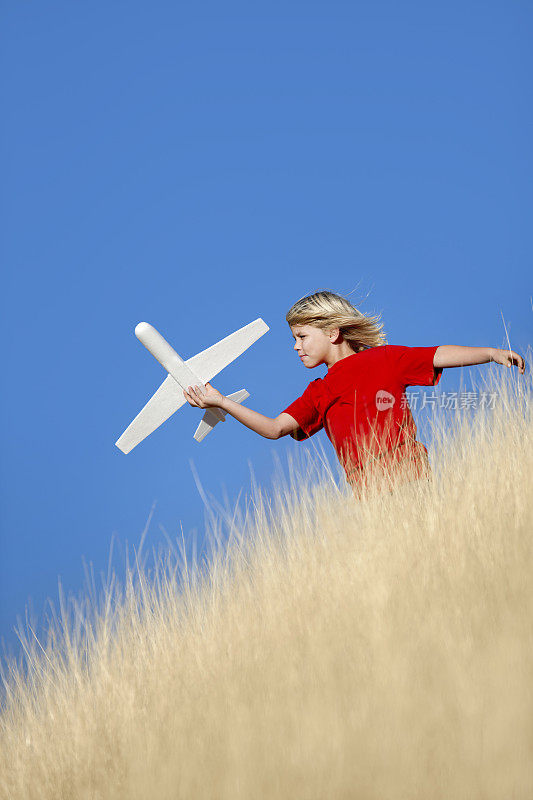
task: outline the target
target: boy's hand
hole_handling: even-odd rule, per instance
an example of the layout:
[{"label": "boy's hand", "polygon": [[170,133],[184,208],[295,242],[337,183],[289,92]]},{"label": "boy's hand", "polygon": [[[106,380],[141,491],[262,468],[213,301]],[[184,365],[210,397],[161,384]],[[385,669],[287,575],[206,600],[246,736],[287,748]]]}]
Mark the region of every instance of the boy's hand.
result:
[{"label": "boy's hand", "polygon": [[183,390],[183,394],[191,406],[202,408],[216,407],[220,407],[225,397],[208,382],[203,386],[192,386],[188,387],[188,390]]},{"label": "boy's hand", "polygon": [[520,374],[524,374],[525,370],[525,362],[522,356],[510,350],[497,349],[493,348],[491,356],[491,360],[502,365],[510,367],[513,365],[518,365]]}]

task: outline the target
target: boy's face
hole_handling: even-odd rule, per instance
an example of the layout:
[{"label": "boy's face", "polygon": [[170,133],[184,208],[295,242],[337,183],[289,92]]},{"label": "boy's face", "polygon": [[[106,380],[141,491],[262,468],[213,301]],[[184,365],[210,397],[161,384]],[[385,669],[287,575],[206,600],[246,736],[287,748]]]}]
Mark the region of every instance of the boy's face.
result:
[{"label": "boy's face", "polygon": [[325,362],[330,350],[332,343],[338,335],[338,331],[325,331],[312,325],[293,325],[291,329],[295,342],[294,349],[298,354],[301,359],[303,364],[308,368],[313,368]]}]

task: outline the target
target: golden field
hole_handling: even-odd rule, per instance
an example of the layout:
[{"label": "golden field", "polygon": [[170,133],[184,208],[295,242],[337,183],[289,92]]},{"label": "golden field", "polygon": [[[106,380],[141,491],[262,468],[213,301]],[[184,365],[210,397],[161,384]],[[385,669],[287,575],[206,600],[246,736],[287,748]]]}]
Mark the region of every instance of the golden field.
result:
[{"label": "golden field", "polygon": [[209,560],[198,565],[185,559],[180,545],[149,560],[139,551],[130,560],[125,582],[109,576],[103,589],[78,600],[61,598],[60,609],[44,640],[24,630],[24,661],[3,660],[4,697],[0,719],[0,797],[12,800],[97,800],[235,799],[242,798],[421,800],[524,800],[533,798],[533,440],[531,355],[524,375],[497,367],[483,389],[498,392],[493,409],[431,412],[433,483],[407,482],[387,491],[375,485],[359,500],[312,450],[278,473],[273,488],[253,487],[234,509],[217,506],[209,517],[214,545]]}]

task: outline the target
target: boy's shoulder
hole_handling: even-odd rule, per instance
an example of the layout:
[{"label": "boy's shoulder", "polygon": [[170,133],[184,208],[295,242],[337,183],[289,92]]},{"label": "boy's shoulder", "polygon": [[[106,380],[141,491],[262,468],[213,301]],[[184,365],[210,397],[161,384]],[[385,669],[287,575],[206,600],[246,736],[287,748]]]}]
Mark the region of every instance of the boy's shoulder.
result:
[{"label": "boy's shoulder", "polygon": [[309,382],[301,396],[306,398],[312,402],[321,395],[323,391],[322,386],[323,386],[324,378],[328,376],[326,372],[326,376],[317,378]]},{"label": "boy's shoulder", "polygon": [[327,376],[327,372],[326,375],[322,377],[319,377],[309,382],[307,386],[306,391],[313,391],[313,389],[319,388],[322,383]]},{"label": "boy's shoulder", "polygon": [[321,391],[323,386],[325,387],[336,381],[336,376],[350,372],[369,360],[380,359],[388,359],[395,351],[399,354],[400,351],[406,349],[402,346],[390,345],[381,345],[374,347],[369,347],[359,352],[346,357],[337,362],[323,376],[310,381],[306,388],[305,392],[311,394]]}]

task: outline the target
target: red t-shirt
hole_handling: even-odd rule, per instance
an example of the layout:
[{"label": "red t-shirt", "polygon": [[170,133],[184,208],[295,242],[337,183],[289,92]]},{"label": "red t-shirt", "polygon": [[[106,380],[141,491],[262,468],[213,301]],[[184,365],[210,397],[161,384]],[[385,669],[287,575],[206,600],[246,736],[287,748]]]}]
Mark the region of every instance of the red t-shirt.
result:
[{"label": "red t-shirt", "polygon": [[396,345],[384,345],[364,350],[344,358],[332,365],[325,376],[312,381],[301,396],[284,410],[294,418],[302,432],[297,438],[308,438],[324,427],[350,480],[362,469],[367,458],[373,459],[391,455],[397,462],[414,456],[429,467],[427,451],[424,445],[416,441],[416,426],[404,393],[407,385],[438,385],[443,368],[434,368],[433,359],[437,347],[411,347]]}]

